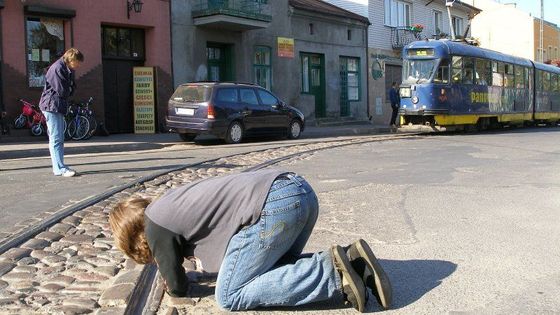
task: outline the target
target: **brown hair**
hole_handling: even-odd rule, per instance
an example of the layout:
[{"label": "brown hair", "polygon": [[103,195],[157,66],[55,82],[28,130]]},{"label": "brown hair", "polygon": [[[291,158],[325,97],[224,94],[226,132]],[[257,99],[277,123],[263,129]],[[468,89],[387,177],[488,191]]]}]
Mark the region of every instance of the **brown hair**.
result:
[{"label": "brown hair", "polygon": [[109,214],[109,222],[117,248],[121,250],[129,257],[139,264],[146,264],[152,262],[153,257],[145,236],[144,213],[146,208],[152,200],[138,197],[132,197],[118,203]]},{"label": "brown hair", "polygon": [[64,62],[67,64],[71,63],[69,62],[76,61],[83,62],[84,58],[83,54],[77,49],[75,48],[70,48],[64,53],[62,57]]}]

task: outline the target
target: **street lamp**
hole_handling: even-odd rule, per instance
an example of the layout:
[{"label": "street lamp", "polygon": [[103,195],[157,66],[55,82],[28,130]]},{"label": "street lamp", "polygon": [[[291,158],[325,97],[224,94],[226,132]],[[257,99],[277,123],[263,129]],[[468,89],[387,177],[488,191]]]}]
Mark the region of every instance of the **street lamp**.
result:
[{"label": "street lamp", "polygon": [[144,3],[139,0],[134,0],[131,2],[127,0],[127,16],[129,20],[130,18],[130,11],[134,10],[136,13],[140,13],[142,9],[143,4]]}]

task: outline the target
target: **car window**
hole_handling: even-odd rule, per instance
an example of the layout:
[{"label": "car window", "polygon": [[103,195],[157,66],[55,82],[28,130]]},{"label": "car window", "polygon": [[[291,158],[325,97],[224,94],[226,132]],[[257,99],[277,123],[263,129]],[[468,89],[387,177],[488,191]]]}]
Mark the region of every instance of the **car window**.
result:
[{"label": "car window", "polygon": [[253,105],[258,105],[258,102],[257,97],[253,89],[240,89],[241,102]]},{"label": "car window", "polygon": [[264,90],[260,90],[259,88],[258,93],[261,100],[262,105],[269,106],[277,105],[279,102],[277,98],[275,96],[268,92]]},{"label": "car window", "polygon": [[204,102],[209,100],[209,96],[212,88],[210,86],[196,85],[180,85],[171,97],[173,100],[183,102]]},{"label": "car window", "polygon": [[219,89],[216,97],[217,101],[224,102],[237,102],[238,100],[237,89],[233,88],[222,88],[224,89]]}]

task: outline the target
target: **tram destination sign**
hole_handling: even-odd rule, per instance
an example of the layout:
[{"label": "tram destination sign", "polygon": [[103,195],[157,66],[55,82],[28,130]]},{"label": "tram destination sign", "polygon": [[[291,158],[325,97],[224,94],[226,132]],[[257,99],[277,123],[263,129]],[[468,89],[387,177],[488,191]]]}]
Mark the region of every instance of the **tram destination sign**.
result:
[{"label": "tram destination sign", "polygon": [[416,57],[425,57],[434,56],[434,49],[409,49],[407,53],[409,55],[407,56]]}]

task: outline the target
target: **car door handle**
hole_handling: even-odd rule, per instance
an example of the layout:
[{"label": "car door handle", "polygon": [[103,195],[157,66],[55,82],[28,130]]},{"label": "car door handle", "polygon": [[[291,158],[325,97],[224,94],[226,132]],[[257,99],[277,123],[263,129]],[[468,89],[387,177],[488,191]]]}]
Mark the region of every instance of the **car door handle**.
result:
[{"label": "car door handle", "polygon": [[246,116],[251,114],[253,112],[247,107],[245,107],[241,113]]}]

